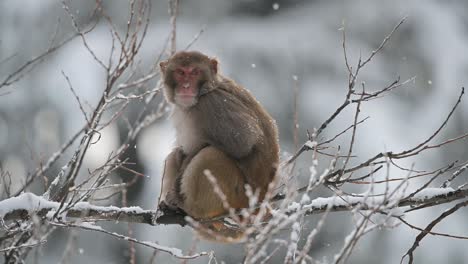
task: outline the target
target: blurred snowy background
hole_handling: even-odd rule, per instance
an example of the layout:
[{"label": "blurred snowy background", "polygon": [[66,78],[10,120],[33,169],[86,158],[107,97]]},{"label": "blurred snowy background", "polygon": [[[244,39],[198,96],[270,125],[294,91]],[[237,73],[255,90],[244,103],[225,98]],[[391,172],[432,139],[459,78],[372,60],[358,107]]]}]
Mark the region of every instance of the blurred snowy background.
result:
[{"label": "blurred snowy background", "polygon": [[[408,15],[407,20],[394,35],[386,47],[360,75],[369,90],[385,87],[399,76],[403,80],[416,76],[415,81],[383,98],[363,105],[363,115],[372,117],[358,129],[355,152],[364,157],[386,150],[398,151],[412,146],[428,136],[440,125],[456,100],[461,87],[468,82],[468,1],[401,1],[316,1],[296,0],[182,1],[178,19],[178,49],[183,49],[202,28],[203,32],[192,48],[220,58],[221,71],[249,89],[276,119],[279,126],[282,152],[293,153],[294,75],[298,80],[299,143],[306,139],[305,131],[318,126],[343,101],[347,86],[347,73],[343,56],[341,27],[346,27],[349,61],[355,64],[361,52],[364,57],[377,47],[398,21]],[[13,188],[21,185],[26,174],[46,159],[76,131],[82,127],[85,121],[61,71],[67,75],[82,101],[94,107],[103,89],[104,73],[77,38],[53,55],[19,82],[0,91],[0,110],[0,164],[13,175]],[[2,0],[0,6],[0,81],[24,62],[46,50],[55,34],[57,42],[73,34],[73,27],[59,0]],[[164,118],[141,133],[130,159],[138,164],[135,169],[150,177],[140,179],[129,191],[129,205],[137,205],[147,209],[155,208],[164,158],[171,149],[174,137],[170,123]],[[418,233],[403,226],[394,229],[374,231],[359,243],[349,263],[398,263]],[[115,240],[98,233],[81,231],[77,239],[79,254],[72,259],[76,263],[127,263],[128,247],[127,242]],[[417,263],[465,263],[468,258],[467,242],[440,237],[427,237],[416,252]],[[143,47],[141,71],[153,66],[170,32],[167,1],[153,1],[150,29]],[[351,230],[352,220],[344,213],[332,213],[310,254],[317,259],[329,259],[340,248],[347,233]],[[187,227],[134,225],[135,237],[189,250],[194,242],[192,231]],[[465,140],[430,152],[413,161],[416,169],[435,169],[451,161],[468,159],[468,144]],[[93,168],[102,164],[110,151],[117,147],[121,139],[121,127],[114,125],[107,128],[86,159],[87,167]],[[67,233],[57,230],[40,252],[40,263],[54,263],[59,261],[67,240]],[[200,242],[197,250],[215,250],[217,258],[232,264],[242,261],[242,246]],[[87,37],[93,50],[104,59],[108,55],[111,45],[109,32],[105,23],[100,23]],[[468,129],[468,104],[464,101],[440,139],[457,136]],[[462,210],[436,228],[439,232],[468,235],[467,210]],[[124,29],[128,10],[128,1],[104,1],[105,10],[119,27]],[[80,25],[87,26],[95,3],[90,1],[71,1],[70,6]],[[407,218],[415,225],[424,226],[445,208],[434,207],[411,215]],[[351,124],[353,114],[350,110],[328,128],[327,135],[331,136]],[[299,161],[298,181],[308,177],[310,158],[306,153]],[[137,246],[137,263],[145,263],[154,252]],[[127,224],[105,224],[108,230],[125,232]],[[158,263],[179,262],[161,253],[157,257]],[[39,194],[43,192],[44,187],[37,183],[32,190]],[[311,228],[320,216],[309,216]],[[52,178],[63,162],[47,175]],[[325,189],[319,196],[331,196]],[[109,201],[119,206],[119,198]],[[340,143],[345,144],[350,137],[344,137]],[[198,259],[195,263],[204,263],[207,259]],[[467,181],[466,173],[460,180]],[[409,162],[402,166],[411,167]]]}]

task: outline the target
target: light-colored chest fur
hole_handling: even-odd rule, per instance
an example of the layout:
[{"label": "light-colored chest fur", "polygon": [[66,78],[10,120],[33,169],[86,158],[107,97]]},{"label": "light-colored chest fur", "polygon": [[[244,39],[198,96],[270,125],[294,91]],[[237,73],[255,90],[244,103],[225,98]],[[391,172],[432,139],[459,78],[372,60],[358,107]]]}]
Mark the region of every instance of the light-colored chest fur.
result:
[{"label": "light-colored chest fur", "polygon": [[185,154],[189,154],[194,153],[207,143],[203,138],[202,132],[194,122],[190,115],[186,113],[182,110],[176,107],[172,114],[172,118],[173,124],[176,130],[176,145],[182,147]]}]

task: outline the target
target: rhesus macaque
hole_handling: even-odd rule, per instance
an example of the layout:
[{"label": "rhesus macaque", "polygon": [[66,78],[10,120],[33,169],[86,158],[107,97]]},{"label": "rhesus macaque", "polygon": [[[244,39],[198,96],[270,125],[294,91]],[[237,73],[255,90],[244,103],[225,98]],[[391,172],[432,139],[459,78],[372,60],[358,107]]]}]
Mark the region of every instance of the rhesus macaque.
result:
[{"label": "rhesus macaque", "polygon": [[245,185],[249,184],[253,190],[258,190],[260,194],[259,199],[263,200],[269,185],[274,181],[279,161],[279,148],[276,123],[249,91],[219,73],[217,60],[195,51],[180,51],[167,60],[160,63],[161,70],[165,86],[164,92],[167,101],[175,105],[172,115],[172,119],[176,130],[176,146],[166,159],[161,194],[159,201],[159,208],[181,209],[193,218],[203,220],[226,214],[227,213],[218,194],[214,192],[213,184],[206,178],[206,169],[215,177],[230,206],[234,208],[248,208],[248,199],[245,193]]}]

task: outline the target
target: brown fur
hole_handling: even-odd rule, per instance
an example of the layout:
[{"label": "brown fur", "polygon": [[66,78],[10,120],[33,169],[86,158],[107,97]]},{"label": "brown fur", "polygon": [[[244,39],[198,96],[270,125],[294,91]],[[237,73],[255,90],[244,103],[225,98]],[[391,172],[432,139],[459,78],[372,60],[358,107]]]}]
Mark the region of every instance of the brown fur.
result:
[{"label": "brown fur", "polygon": [[[205,219],[221,215],[226,213],[218,196],[202,171],[208,169],[213,174],[232,207],[237,208],[247,207],[248,203],[244,188],[245,182],[261,192],[260,199],[263,199],[270,183],[275,180],[276,169],[279,161],[279,151],[277,129],[275,122],[249,91],[227,78],[218,73],[217,61],[197,52],[179,52],[167,61],[160,64],[165,84],[165,96],[169,102],[174,103],[174,88],[176,84],[172,74],[176,66],[185,65],[197,66],[203,73],[199,80],[199,95],[194,106],[187,108],[176,105],[172,117],[176,129],[177,149],[167,157],[160,201],[166,204],[175,204],[194,218]],[[176,186],[179,181],[181,186]]]}]

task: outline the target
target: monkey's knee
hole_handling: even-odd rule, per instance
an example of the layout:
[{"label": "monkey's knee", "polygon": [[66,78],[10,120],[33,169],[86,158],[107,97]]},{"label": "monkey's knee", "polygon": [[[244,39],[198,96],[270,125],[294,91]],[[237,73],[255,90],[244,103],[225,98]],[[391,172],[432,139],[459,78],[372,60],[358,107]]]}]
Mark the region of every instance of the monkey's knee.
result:
[{"label": "monkey's knee", "polygon": [[210,218],[227,213],[220,196],[214,191],[214,186],[208,179],[205,173],[206,169],[212,174],[230,206],[234,208],[242,208],[248,206],[248,200],[246,196],[244,187],[245,183],[241,170],[237,166],[236,161],[227,156],[226,154],[214,147],[210,146],[201,150],[190,162],[182,175],[181,188],[181,192],[184,198],[182,209],[193,217],[204,219]]}]

